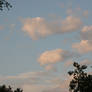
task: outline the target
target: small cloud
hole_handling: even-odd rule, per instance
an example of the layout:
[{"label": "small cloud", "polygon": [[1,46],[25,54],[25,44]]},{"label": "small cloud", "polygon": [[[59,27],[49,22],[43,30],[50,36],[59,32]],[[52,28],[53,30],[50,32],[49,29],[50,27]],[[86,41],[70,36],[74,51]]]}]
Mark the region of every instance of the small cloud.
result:
[{"label": "small cloud", "polygon": [[91,41],[92,39],[92,25],[90,26],[84,26],[82,29],[81,33],[81,37],[84,41],[85,40]]},{"label": "small cloud", "polygon": [[92,44],[90,44],[88,40],[80,40],[82,41],[78,43],[74,43],[72,46],[72,48],[75,48],[78,52],[82,54],[90,52],[92,52]]},{"label": "small cloud", "polygon": [[80,34],[81,38],[81,41],[77,43],[74,43],[72,46],[72,48],[75,48],[78,52],[82,54],[85,53],[92,52],[92,26],[84,26],[81,31],[81,36]]},{"label": "small cloud", "polygon": [[62,28],[63,32],[72,32],[76,30],[80,29],[80,28],[82,24],[81,20],[79,18],[71,16],[69,16],[64,20],[62,21],[62,25],[61,30]]},{"label": "small cloud", "polygon": [[42,65],[50,63],[54,63],[64,60],[64,59],[61,54],[63,53],[63,50],[61,49],[58,49],[50,51],[45,51],[45,52],[41,54],[38,60],[40,63]]},{"label": "small cloud", "polygon": [[39,56],[38,60],[41,65],[49,64],[53,64],[61,61],[61,62],[67,59],[68,57],[69,59],[72,55],[73,54],[67,51],[65,51],[61,49],[55,49],[57,50],[46,51],[40,55],[40,58]]}]

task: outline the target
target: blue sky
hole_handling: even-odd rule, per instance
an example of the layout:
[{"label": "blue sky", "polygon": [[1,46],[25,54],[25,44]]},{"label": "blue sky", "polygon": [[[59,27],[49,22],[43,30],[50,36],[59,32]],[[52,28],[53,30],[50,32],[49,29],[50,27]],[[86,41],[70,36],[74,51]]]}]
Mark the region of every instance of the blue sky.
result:
[{"label": "blue sky", "polygon": [[[63,77],[68,78],[67,73],[68,70],[72,68],[72,63],[74,60],[83,64],[83,63],[88,65],[91,64],[92,56],[92,36],[91,38],[92,32],[92,17],[91,19],[92,14],[91,9],[92,11],[92,0],[19,0],[13,1],[15,0],[9,0],[13,7],[10,11],[5,10],[1,12],[0,13],[0,82],[2,83],[11,84],[22,87],[25,91],[29,92],[31,91],[35,92],[38,90],[35,90],[41,88],[43,89],[38,91],[41,92],[45,90],[46,91],[51,91],[55,90],[57,92],[61,91],[66,92],[65,88],[64,90],[65,85],[62,84],[64,80]],[[32,77],[33,79],[35,81],[32,81]],[[65,83],[67,83],[66,80]]]}]

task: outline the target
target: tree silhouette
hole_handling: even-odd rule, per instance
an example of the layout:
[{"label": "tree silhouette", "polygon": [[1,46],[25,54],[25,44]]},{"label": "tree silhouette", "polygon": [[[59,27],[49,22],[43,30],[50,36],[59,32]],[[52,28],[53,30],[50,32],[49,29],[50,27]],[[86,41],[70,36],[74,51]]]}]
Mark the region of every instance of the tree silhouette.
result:
[{"label": "tree silhouette", "polygon": [[4,8],[7,8],[8,10],[13,7],[12,6],[7,0],[0,0],[0,8],[1,12]]},{"label": "tree silhouette", "polygon": [[22,92],[24,91],[20,89],[22,88],[17,88],[17,89],[13,91],[11,87],[11,86],[6,87],[6,85],[2,85],[1,87],[0,85],[0,92]]},{"label": "tree silhouette", "polygon": [[73,78],[70,82],[69,87],[69,91],[72,92],[92,92],[92,75],[86,73],[84,70],[88,68],[87,67],[86,65],[79,65],[78,63],[74,62],[73,65],[75,68],[75,70],[74,71],[70,71],[67,73],[71,76],[73,76]]},{"label": "tree silhouette", "polygon": [[23,90],[19,88],[18,88],[13,92],[23,92]]},{"label": "tree silhouette", "polygon": [[10,86],[8,87],[4,86],[6,85],[1,85],[3,86],[0,86],[0,92],[13,92],[11,87]]}]

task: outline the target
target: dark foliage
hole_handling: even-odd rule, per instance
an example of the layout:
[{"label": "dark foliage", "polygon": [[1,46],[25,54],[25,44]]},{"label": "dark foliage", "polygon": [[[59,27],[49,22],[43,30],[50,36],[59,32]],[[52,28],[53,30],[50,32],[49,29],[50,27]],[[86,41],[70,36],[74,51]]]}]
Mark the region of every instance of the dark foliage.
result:
[{"label": "dark foliage", "polygon": [[73,76],[73,78],[70,82],[69,87],[69,91],[72,92],[92,92],[92,75],[87,74],[84,70],[88,68],[87,67],[86,65],[79,65],[78,63],[74,62],[73,65],[75,68],[75,70],[74,71],[70,71],[67,73],[71,76]]},{"label": "dark foliage", "polygon": [[13,92],[23,92],[23,90],[22,90],[19,88],[18,88]]},{"label": "dark foliage", "polygon": [[19,88],[17,88],[17,89],[13,91],[11,87],[12,86],[6,87],[6,85],[2,85],[1,87],[0,85],[0,92],[22,92],[24,91]]},{"label": "dark foliage", "polygon": [[7,8],[8,10],[13,7],[12,6],[7,0],[0,0],[0,9],[2,12],[4,8]]}]

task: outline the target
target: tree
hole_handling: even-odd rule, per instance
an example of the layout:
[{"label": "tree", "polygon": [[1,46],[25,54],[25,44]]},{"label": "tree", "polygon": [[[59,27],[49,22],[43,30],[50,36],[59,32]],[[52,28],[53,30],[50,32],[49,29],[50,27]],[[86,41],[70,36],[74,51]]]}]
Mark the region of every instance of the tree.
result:
[{"label": "tree", "polygon": [[0,8],[1,12],[4,8],[7,8],[8,10],[13,7],[12,6],[7,0],[0,0]]},{"label": "tree", "polygon": [[79,65],[78,63],[74,62],[73,65],[75,68],[75,70],[74,71],[70,71],[67,73],[71,76],[73,76],[73,78],[70,82],[69,87],[69,91],[72,92],[92,92],[92,75],[86,73],[84,70],[88,68],[87,67],[86,65]]},{"label": "tree", "polygon": [[17,89],[13,91],[11,87],[11,86],[6,87],[6,85],[2,85],[1,87],[0,85],[0,92],[22,92],[24,91],[20,89],[22,88],[17,88]]},{"label": "tree", "polygon": [[18,88],[13,92],[23,92],[23,90],[19,88]]},{"label": "tree", "polygon": [[3,86],[0,86],[0,92],[13,92],[11,87],[10,86],[8,87],[4,86],[6,85],[1,85]]}]

